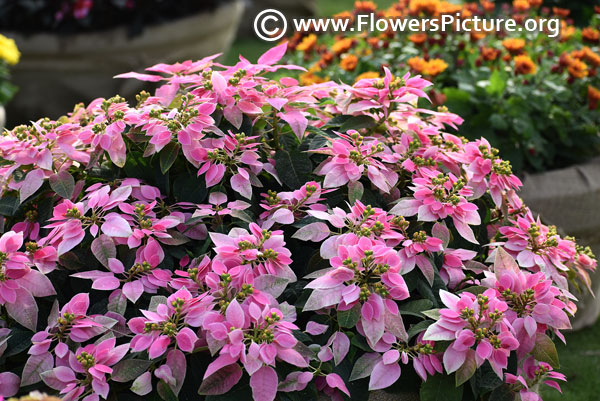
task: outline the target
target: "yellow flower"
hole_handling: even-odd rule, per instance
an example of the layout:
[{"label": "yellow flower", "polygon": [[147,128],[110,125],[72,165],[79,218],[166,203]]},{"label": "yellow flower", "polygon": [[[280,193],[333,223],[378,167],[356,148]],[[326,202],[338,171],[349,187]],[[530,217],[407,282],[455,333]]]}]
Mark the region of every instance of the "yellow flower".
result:
[{"label": "yellow flower", "polygon": [[5,60],[9,64],[14,65],[18,63],[21,55],[18,49],[14,40],[6,37],[0,34],[0,59]]},{"label": "yellow flower", "polygon": [[344,53],[350,49],[353,45],[353,39],[351,38],[344,38],[337,41],[332,45],[331,50],[334,53],[339,55],[340,54]]},{"label": "yellow flower", "polygon": [[445,71],[448,67],[448,65],[444,60],[440,59],[432,59],[427,62],[425,69],[423,71],[424,74],[429,76],[434,77],[440,74]]},{"label": "yellow flower", "polygon": [[427,61],[424,59],[420,57],[411,57],[407,62],[410,68],[416,72],[416,73],[420,73],[424,71],[427,66]]},{"label": "yellow flower", "polygon": [[302,40],[302,42],[295,48],[299,51],[307,52],[311,51],[314,47],[317,41],[317,37],[315,34],[311,34],[307,36]]}]

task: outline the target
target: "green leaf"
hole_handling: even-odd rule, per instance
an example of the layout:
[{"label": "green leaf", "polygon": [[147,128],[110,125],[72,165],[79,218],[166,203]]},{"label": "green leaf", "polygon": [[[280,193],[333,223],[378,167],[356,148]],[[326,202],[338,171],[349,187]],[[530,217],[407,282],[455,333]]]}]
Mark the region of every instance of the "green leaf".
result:
[{"label": "green leaf", "polygon": [[437,308],[436,309],[432,309],[421,312],[424,315],[434,320],[438,320],[441,318],[440,311],[442,309]]},{"label": "green leaf", "polygon": [[456,372],[455,377],[455,381],[456,387],[460,386],[469,380],[474,374],[477,368],[477,365],[475,357],[475,350],[469,349],[464,363]]},{"label": "green leaf", "polygon": [[0,200],[0,215],[10,217],[12,217],[18,209],[20,204],[18,197],[8,195],[4,195]]},{"label": "green leaf", "polygon": [[312,163],[308,155],[305,153],[297,151],[293,151],[289,152],[284,150],[278,150],[275,156],[275,168],[279,177],[284,184],[291,189],[298,189],[307,182],[312,170]]},{"label": "green leaf", "polygon": [[376,126],[376,121],[372,117],[365,115],[360,115],[358,116],[354,116],[348,119],[341,125],[340,130],[342,132],[346,132],[349,130],[369,129]]},{"label": "green leaf", "polygon": [[171,167],[175,161],[178,155],[180,148],[179,143],[175,142],[171,142],[165,146],[161,151],[159,155],[160,157],[160,168],[162,173],[165,174]]},{"label": "green leaf", "polygon": [[489,84],[486,88],[487,94],[499,96],[503,94],[506,88],[506,82],[505,78],[501,72],[496,68],[490,76]]},{"label": "green leaf", "polygon": [[418,300],[412,301],[406,303],[399,306],[399,313],[404,314],[413,315],[418,317],[422,317],[422,312],[431,309],[433,305],[432,301],[428,299],[422,299]]},{"label": "green leaf", "polygon": [[362,197],[364,192],[364,188],[363,184],[359,181],[353,181],[355,182],[350,182],[348,185],[348,196],[350,203],[350,204],[354,204],[357,200],[360,201]]},{"label": "green leaf", "polygon": [[198,204],[203,202],[207,196],[207,191],[204,178],[186,175],[176,177],[173,184],[173,194],[178,202],[189,202]]},{"label": "green leaf", "polygon": [[539,332],[536,336],[536,343],[532,351],[532,355],[539,361],[548,363],[555,369],[559,369],[560,365],[557,351],[554,342],[547,335]]},{"label": "green leaf", "polygon": [[153,312],[156,312],[158,305],[163,304],[167,305],[167,299],[165,296],[157,295],[151,297],[149,308],[147,309]]},{"label": "green leaf", "polygon": [[360,307],[358,303],[357,305],[348,310],[342,311],[337,310],[337,314],[338,324],[344,328],[354,328],[360,318]]},{"label": "green leaf", "polygon": [[503,384],[495,389],[490,395],[489,401],[514,401],[516,398],[516,393],[511,389],[509,385]]},{"label": "green leaf", "polygon": [[148,369],[152,363],[152,361],[150,361],[139,359],[126,359],[128,360],[123,360],[116,364],[113,368],[113,372],[111,378],[114,381],[122,383],[132,381],[134,380]]},{"label": "green leaf", "polygon": [[426,330],[431,324],[435,323],[434,321],[428,320],[424,320],[410,327],[408,331],[408,336],[409,340],[416,335]]},{"label": "green leaf", "polygon": [[50,175],[49,180],[50,186],[55,193],[61,197],[65,199],[70,199],[73,194],[75,183],[73,176],[66,170],[62,170],[56,174]]},{"label": "green leaf", "polygon": [[175,394],[171,388],[164,380],[160,380],[157,386],[157,389],[162,399],[166,401],[179,401],[178,397]]},{"label": "green leaf", "polygon": [[451,375],[438,374],[428,378],[428,380],[421,385],[420,392],[420,401],[462,401],[463,387],[455,387],[455,378]]}]

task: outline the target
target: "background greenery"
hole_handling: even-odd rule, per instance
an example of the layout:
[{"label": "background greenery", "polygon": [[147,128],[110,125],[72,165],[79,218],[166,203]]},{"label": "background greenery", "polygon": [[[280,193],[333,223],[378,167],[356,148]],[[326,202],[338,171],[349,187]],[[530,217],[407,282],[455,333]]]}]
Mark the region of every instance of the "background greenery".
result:
[{"label": "background greenery", "polygon": [[[563,395],[550,388],[545,388],[542,394],[545,401],[597,401],[600,384],[600,321],[592,327],[573,333],[566,334],[567,346],[560,344],[558,346],[562,373],[566,374],[568,382],[562,385]],[[265,51],[273,45],[262,41],[255,37],[239,38],[234,44],[232,48],[225,58],[227,63],[235,63],[240,53],[253,62]],[[317,9],[320,16],[328,16],[353,8],[354,0],[317,0]],[[390,7],[395,1],[393,0],[373,0],[381,8]],[[594,4],[593,0],[571,1],[572,4]]]}]

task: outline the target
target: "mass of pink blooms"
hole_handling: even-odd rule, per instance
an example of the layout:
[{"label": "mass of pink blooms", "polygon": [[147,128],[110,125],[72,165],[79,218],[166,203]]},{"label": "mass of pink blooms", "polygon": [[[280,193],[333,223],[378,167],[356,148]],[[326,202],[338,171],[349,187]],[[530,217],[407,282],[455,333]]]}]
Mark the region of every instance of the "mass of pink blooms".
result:
[{"label": "mass of pink blooms", "polygon": [[489,369],[503,387],[528,400],[539,400],[539,382],[560,389],[553,338],[564,340],[561,330],[569,329],[578,294],[569,292],[569,278],[589,288],[589,272],[597,268],[593,254],[570,238],[563,238],[530,211],[517,196],[521,182],[485,138],[472,143],[457,135],[462,119],[444,109],[434,112],[416,106],[430,83],[418,76],[393,77],[388,70],[383,79],[362,79],[353,86],[331,82],[302,87],[284,72],[298,67],[277,64],[287,49],[285,43],[268,51],[254,64],[242,58],[235,66],[222,66],[212,57],[195,62],[152,66],[146,74],[128,73],[116,78],[133,78],[157,84],[156,93],[141,92],[132,102],[118,96],[81,105],[56,121],[44,118],[2,133],[0,137],[1,224],[0,255],[0,396],[8,397],[35,389],[58,394],[65,400],[97,401],[118,393],[156,394],[168,401],[181,394],[217,395],[246,389],[255,401],[273,401],[279,392],[313,391],[337,400],[365,396],[361,391],[387,389],[412,370],[426,384],[442,376],[452,375],[461,387],[479,370]]}]

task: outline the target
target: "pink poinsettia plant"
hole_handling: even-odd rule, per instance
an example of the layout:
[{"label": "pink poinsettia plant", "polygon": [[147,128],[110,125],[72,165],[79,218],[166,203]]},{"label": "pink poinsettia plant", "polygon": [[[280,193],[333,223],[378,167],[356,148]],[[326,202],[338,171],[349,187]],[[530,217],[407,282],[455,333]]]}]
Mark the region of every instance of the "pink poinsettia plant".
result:
[{"label": "pink poinsettia plant", "polygon": [[287,49],[285,44],[271,49],[254,64],[243,58],[234,66],[222,66],[211,57],[195,62],[149,67],[148,72],[119,75],[158,84],[155,93],[141,92],[132,102],[118,96],[81,105],[57,120],[45,118],[3,132],[0,141],[1,200],[0,273],[0,396],[8,397],[33,390],[55,393],[68,400],[142,399],[146,395],[167,400],[205,398],[213,400],[224,394],[260,401],[329,398],[334,400],[367,399],[369,390],[420,392],[423,401],[442,391],[453,399],[490,399],[505,393],[537,401],[540,382],[561,389],[554,338],[560,339],[576,309],[569,279],[589,288],[589,272],[597,268],[593,254],[533,215],[517,196],[521,182],[485,139],[473,142],[445,132],[462,124],[461,118],[445,110],[431,111],[416,107],[429,81],[410,75],[361,80],[352,86],[331,82],[302,86],[284,72],[299,67],[277,64]]}]

